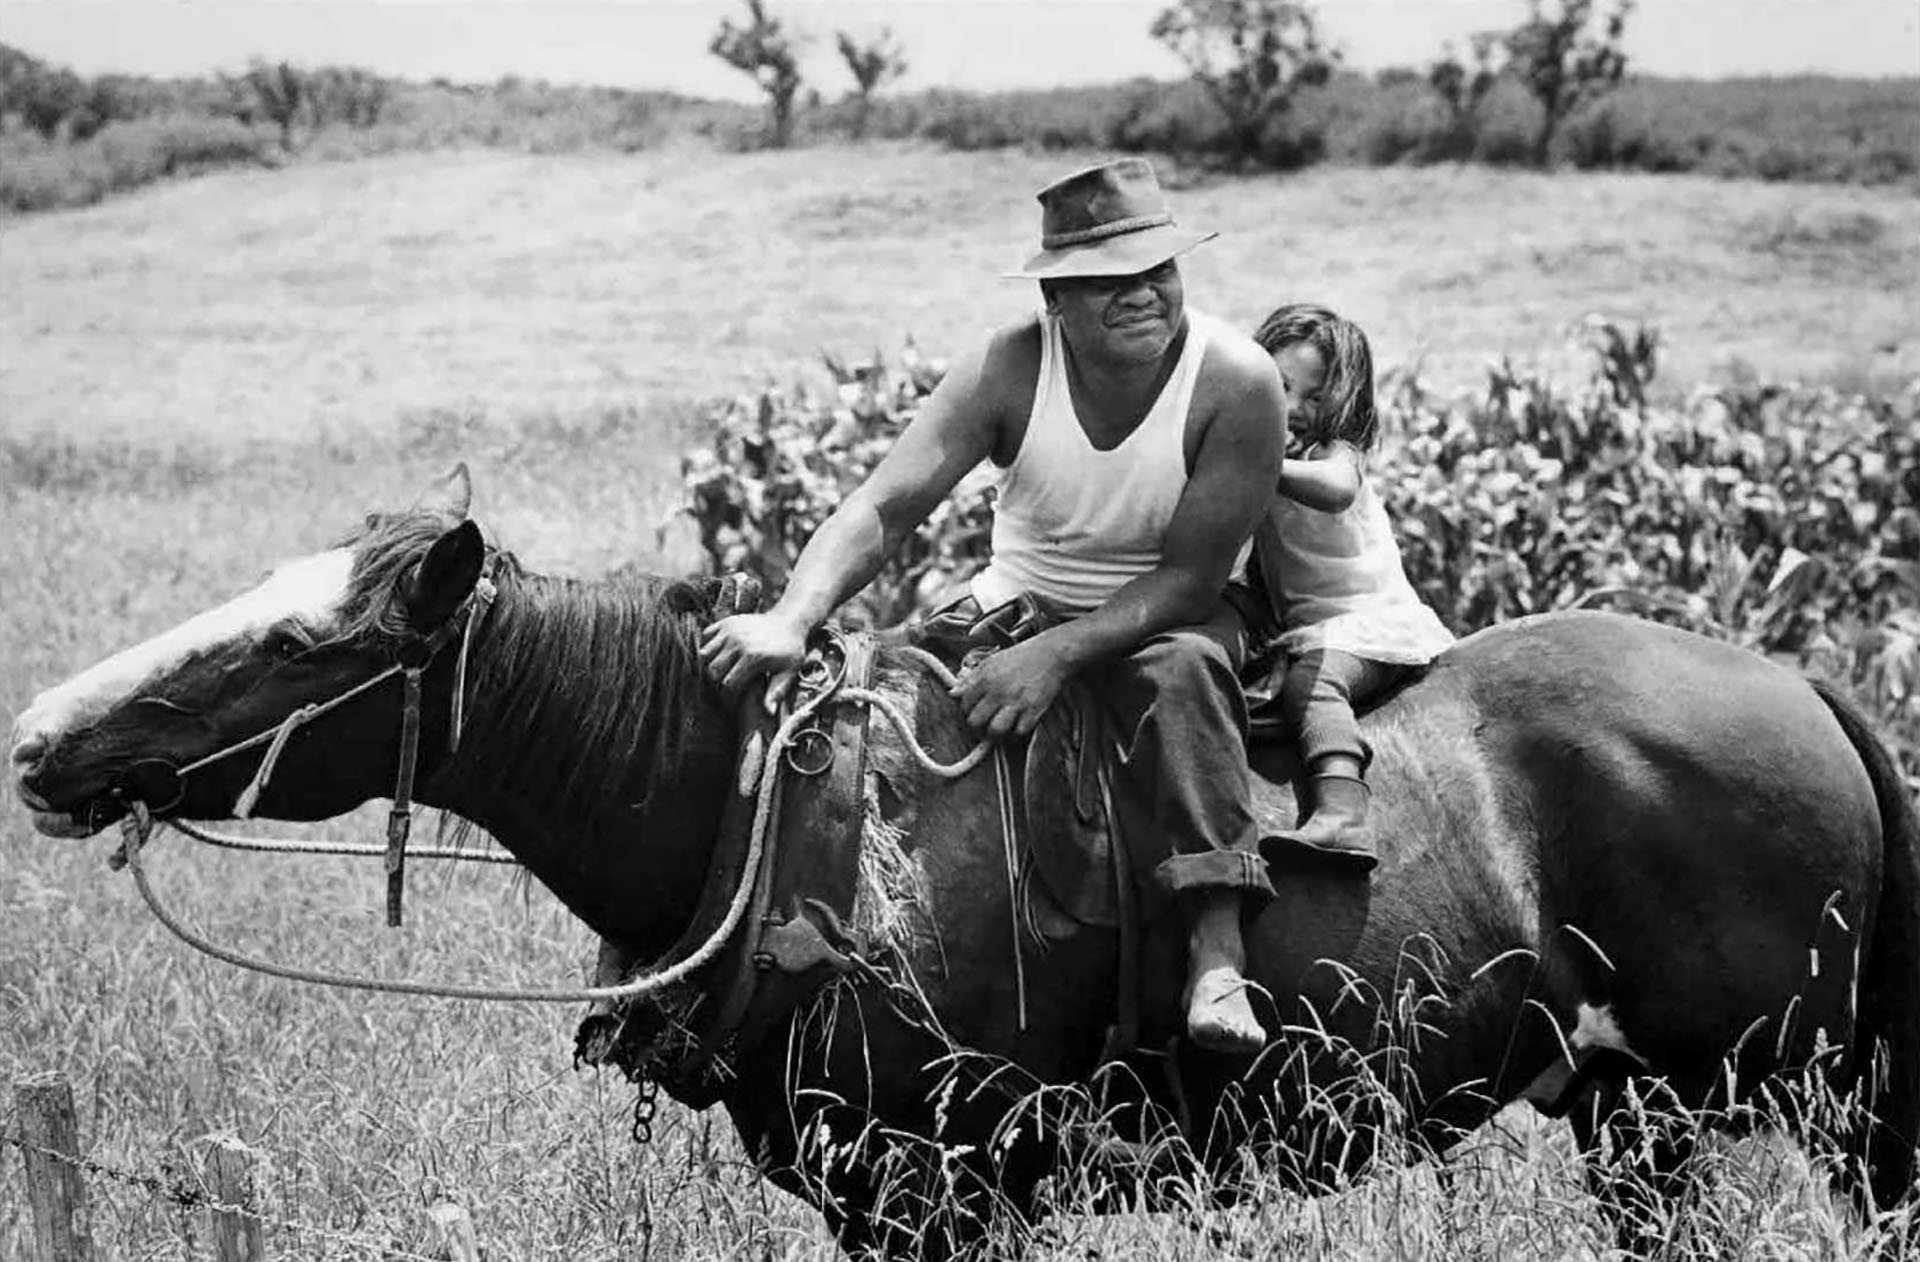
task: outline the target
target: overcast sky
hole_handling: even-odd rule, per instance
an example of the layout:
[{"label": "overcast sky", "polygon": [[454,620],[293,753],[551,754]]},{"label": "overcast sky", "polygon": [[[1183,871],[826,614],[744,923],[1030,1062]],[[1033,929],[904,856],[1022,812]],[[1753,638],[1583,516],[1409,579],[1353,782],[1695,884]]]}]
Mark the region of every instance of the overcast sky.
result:
[{"label": "overcast sky", "polygon": [[[489,81],[505,74],[753,99],[752,82],[705,53],[707,38],[724,16],[744,13],[744,0],[122,0],[0,0],[0,41],[88,74],[114,71],[173,76],[239,69],[255,56],[307,65],[352,64],[401,77]],[[767,0],[769,9],[811,38],[809,76],[829,92],[846,85],[833,48],[833,32],[893,29],[912,64],[903,88],[1036,86],[1106,81],[1138,74],[1177,76],[1181,69],[1147,32],[1166,0]],[[1920,0],[1639,0],[1626,41],[1633,69],[1653,74],[1704,77],[1813,71],[1853,76],[1920,75]],[[1525,11],[1523,0],[1317,0],[1324,31],[1359,68],[1421,64],[1471,31],[1512,25]]]}]

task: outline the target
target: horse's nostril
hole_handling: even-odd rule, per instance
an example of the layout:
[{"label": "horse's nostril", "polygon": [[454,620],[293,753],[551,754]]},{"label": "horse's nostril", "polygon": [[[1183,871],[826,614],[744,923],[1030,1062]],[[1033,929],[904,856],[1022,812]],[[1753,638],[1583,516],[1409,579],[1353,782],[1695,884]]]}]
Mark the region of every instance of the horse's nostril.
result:
[{"label": "horse's nostril", "polygon": [[24,775],[35,769],[47,753],[48,745],[45,737],[35,734],[18,739],[11,750],[10,761],[12,766],[17,774]]}]

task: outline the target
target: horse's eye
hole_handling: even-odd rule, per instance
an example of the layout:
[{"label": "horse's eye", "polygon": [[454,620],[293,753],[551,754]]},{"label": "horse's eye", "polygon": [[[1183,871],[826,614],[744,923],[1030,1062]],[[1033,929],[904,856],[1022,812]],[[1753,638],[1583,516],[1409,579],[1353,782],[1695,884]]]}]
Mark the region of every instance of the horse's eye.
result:
[{"label": "horse's eye", "polygon": [[272,628],[263,636],[262,649],[265,654],[280,660],[290,660],[301,655],[309,647],[302,638],[283,628]]}]

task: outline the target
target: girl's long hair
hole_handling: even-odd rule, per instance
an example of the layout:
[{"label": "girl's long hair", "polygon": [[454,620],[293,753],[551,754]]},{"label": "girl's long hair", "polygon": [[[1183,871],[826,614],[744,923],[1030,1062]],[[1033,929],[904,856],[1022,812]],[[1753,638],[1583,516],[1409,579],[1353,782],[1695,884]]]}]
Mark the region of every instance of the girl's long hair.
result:
[{"label": "girl's long hair", "polygon": [[1358,325],[1315,303],[1293,303],[1276,308],[1257,329],[1253,339],[1271,355],[1288,346],[1307,344],[1317,350],[1327,368],[1318,418],[1306,438],[1315,444],[1341,439],[1363,452],[1372,450],[1378,438],[1379,425],[1374,396],[1374,377],[1370,344]]}]

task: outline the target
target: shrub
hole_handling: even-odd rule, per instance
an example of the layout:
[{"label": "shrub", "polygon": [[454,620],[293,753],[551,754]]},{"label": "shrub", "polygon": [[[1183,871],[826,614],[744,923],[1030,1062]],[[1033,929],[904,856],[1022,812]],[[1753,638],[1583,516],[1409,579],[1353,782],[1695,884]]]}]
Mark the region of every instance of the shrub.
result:
[{"label": "shrub", "polygon": [[[910,344],[897,368],[878,359],[858,364],[826,359],[833,388],[825,394],[804,385],[725,400],[704,416],[712,437],[683,458],[682,469],[687,505],[714,573],[747,569],[773,587],[783,583],[802,546],[845,496],[866,479],[944,372],[944,365],[922,358]],[[966,482],[885,564],[878,579],[844,612],[849,623],[890,626],[903,620],[936,591],[978,568],[986,556],[989,499],[979,478]]]},{"label": "shrub", "polygon": [[1535,137],[1539,129],[1538,108],[1524,93],[1507,84],[1501,84],[1488,93],[1477,114],[1471,156],[1477,161],[1498,166],[1530,165],[1532,161]]},{"label": "shrub", "polygon": [[1634,169],[1655,172],[1677,172],[1699,167],[1712,143],[1711,137],[1687,130],[1685,124],[1662,119],[1645,96],[1614,95],[1569,119],[1560,135],[1557,152],[1580,169]]},{"label": "shrub", "polygon": [[257,164],[265,159],[259,137],[251,128],[228,119],[173,117],[112,126],[100,133],[96,143],[115,188],[126,188],[155,179],[221,166]]},{"label": "shrub", "polygon": [[165,178],[221,166],[254,164],[264,160],[262,143],[252,129],[234,120],[189,116],[171,116],[110,125],[86,142],[75,144],[36,143],[27,137],[9,137],[0,151],[0,205],[12,211],[31,211],[88,205],[105,197]]},{"label": "shrub", "polygon": [[1912,138],[1920,110],[1920,80],[1852,81],[1806,76],[1707,83],[1650,79],[1628,84],[1615,99],[1625,109],[1646,119],[1648,133],[1669,139],[1655,150],[1693,155],[1691,166],[1727,176],[1798,180],[1895,181],[1911,178],[1916,158]]},{"label": "shrub", "polygon": [[1372,166],[1404,162],[1423,163],[1464,159],[1472,154],[1473,136],[1457,127],[1443,102],[1420,82],[1401,83],[1374,93],[1345,130],[1338,155]]},{"label": "shrub", "polygon": [[1131,81],[1110,85],[982,94],[951,91],[935,91],[904,99],[895,107],[914,110],[917,135],[960,150],[1027,146],[1042,149],[1141,148],[1138,140],[1129,138],[1138,118],[1152,108],[1159,89],[1149,82]]},{"label": "shrub", "polygon": [[1265,119],[1260,129],[1258,144],[1253,155],[1263,167],[1282,171],[1299,169],[1324,160],[1327,149],[1327,138],[1324,123],[1304,111],[1297,109]]},{"label": "shrub", "polygon": [[1199,86],[1191,81],[1176,85],[1137,84],[1127,112],[1115,137],[1112,147],[1133,151],[1154,151],[1180,155],[1221,154],[1232,147],[1227,120]]},{"label": "shrub", "polygon": [[1864,183],[1875,184],[1894,183],[1908,179],[1920,172],[1920,154],[1914,146],[1894,143],[1880,143],[1869,148],[1862,162],[1859,174]]}]

